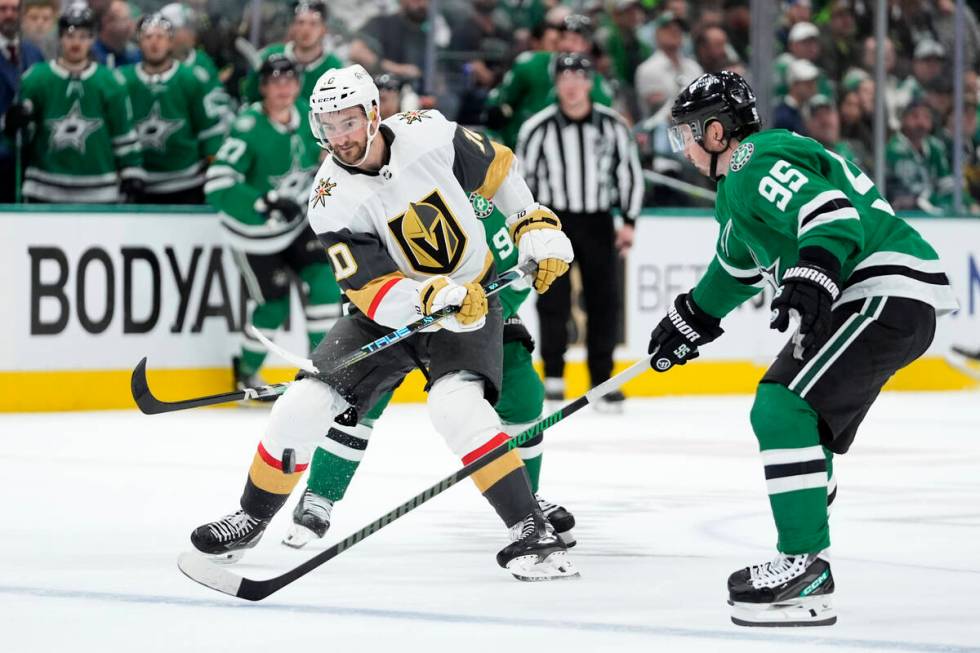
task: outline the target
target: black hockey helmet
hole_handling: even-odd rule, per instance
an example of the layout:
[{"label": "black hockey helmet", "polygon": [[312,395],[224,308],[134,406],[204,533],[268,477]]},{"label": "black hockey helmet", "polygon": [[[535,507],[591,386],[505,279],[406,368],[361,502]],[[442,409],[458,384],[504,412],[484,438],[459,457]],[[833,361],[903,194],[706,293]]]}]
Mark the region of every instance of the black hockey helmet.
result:
[{"label": "black hockey helmet", "polygon": [[563,52],[557,55],[555,61],[555,76],[565,71],[581,71],[587,74],[591,73],[594,68],[592,60],[587,54]]},{"label": "black hockey helmet", "polygon": [[325,24],[329,16],[326,3],[318,0],[297,0],[292,3],[291,8],[294,16],[305,12],[311,12],[319,14]]},{"label": "black hockey helmet", "polygon": [[401,80],[396,76],[389,73],[383,73],[375,76],[373,80],[379,91],[385,90],[392,91],[400,91],[402,86]]},{"label": "black hockey helmet", "polygon": [[58,20],[58,33],[59,37],[68,32],[78,29],[83,29],[88,30],[90,34],[94,34],[95,30],[95,17],[93,12],[86,4],[72,3],[61,15]]},{"label": "black hockey helmet", "polygon": [[158,12],[143,15],[138,21],[136,33],[138,37],[142,36],[145,31],[156,28],[164,30],[171,38],[174,36],[174,25],[165,15]]},{"label": "black hockey helmet", "polygon": [[259,69],[258,75],[260,84],[266,83],[270,78],[284,76],[291,76],[298,79],[299,75],[298,65],[295,61],[284,54],[276,53],[271,55],[263,61]]},{"label": "black hockey helmet", "polygon": [[707,73],[700,76],[680,92],[674,101],[671,110],[672,125],[670,136],[672,148],[676,151],[683,151],[685,142],[684,126],[688,126],[695,141],[703,147],[703,138],[709,124],[716,121],[722,124],[726,138],[743,139],[761,128],[761,122],[756,105],[756,97],[748,83],[738,73],[722,71],[718,73]]}]

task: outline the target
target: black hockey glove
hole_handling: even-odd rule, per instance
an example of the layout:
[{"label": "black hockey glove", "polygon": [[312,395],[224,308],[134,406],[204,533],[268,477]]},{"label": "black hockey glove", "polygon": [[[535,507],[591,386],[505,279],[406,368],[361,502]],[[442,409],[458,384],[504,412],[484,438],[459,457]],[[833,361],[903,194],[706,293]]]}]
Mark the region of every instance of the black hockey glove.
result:
[{"label": "black hockey glove", "polygon": [[830,333],[832,326],[832,305],[840,295],[840,263],[831,253],[821,247],[806,247],[801,250],[798,263],[784,272],[781,285],[771,304],[771,328],[786,332],[792,317],[799,318],[800,325],[792,340],[795,346],[793,356],[798,360],[803,360],[822,345]]},{"label": "black hockey glove", "polygon": [[138,203],[144,193],[145,183],[141,178],[133,178],[127,177],[120,180],[120,189],[121,201],[124,203]]},{"label": "black hockey glove", "polygon": [[683,293],[675,299],[674,305],[653,331],[648,349],[649,354],[656,354],[651,361],[651,367],[658,372],[664,372],[676,365],[681,365],[699,356],[698,347],[714,340],[724,333],[720,325],[720,320],[703,311],[694,301],[690,293]]},{"label": "black hockey glove", "polygon": [[22,129],[31,123],[33,119],[33,111],[30,102],[12,103],[4,115],[4,132],[8,137],[13,138],[18,130]]},{"label": "black hockey glove", "polygon": [[273,190],[267,192],[255,202],[255,210],[266,217],[268,221],[284,223],[290,223],[300,218],[302,213],[302,208],[293,200],[282,196],[277,192]]}]

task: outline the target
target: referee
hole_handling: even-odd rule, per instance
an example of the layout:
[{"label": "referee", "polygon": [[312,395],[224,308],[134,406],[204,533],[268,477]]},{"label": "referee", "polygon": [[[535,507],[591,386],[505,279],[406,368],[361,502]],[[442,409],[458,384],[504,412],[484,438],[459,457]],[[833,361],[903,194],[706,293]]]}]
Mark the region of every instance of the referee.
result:
[{"label": "referee", "polygon": [[[584,54],[562,53],[555,59],[555,86],[558,102],[529,117],[518,134],[517,152],[523,164],[525,177],[535,199],[555,210],[575,250],[575,263],[580,269],[587,317],[586,343],[589,372],[592,386],[607,380],[612,373],[618,303],[615,262],[617,249],[625,255],[632,243],[634,222],[642,206],[643,182],[637,149],[625,120],[612,109],[593,103],[590,98],[593,81],[593,61]],[[544,361],[546,396],[558,401],[564,398],[564,356],[568,342],[567,324],[571,313],[570,275],[562,275],[547,293],[538,297],[542,357]],[[623,398],[618,391],[596,406],[606,412],[620,412]],[[614,205],[620,209],[624,223],[617,233],[610,210]]]}]

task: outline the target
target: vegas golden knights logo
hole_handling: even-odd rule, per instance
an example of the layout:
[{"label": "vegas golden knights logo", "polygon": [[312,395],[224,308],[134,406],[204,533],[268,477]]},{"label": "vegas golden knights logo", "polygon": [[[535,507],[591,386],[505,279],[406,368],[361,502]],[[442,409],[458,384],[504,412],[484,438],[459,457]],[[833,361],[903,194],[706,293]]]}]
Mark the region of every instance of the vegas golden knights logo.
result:
[{"label": "vegas golden knights logo", "polygon": [[419,272],[431,274],[451,274],[461,261],[467,242],[466,234],[438,190],[433,190],[429,195],[417,202],[410,202],[410,209],[398,216],[389,220],[388,225],[412,267]]}]

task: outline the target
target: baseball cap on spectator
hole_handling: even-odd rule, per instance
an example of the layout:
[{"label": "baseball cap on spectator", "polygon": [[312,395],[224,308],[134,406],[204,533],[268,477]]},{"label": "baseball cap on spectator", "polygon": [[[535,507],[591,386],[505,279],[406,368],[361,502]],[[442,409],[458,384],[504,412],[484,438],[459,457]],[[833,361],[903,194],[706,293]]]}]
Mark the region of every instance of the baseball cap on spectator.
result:
[{"label": "baseball cap on spectator", "polygon": [[790,63],[787,69],[787,82],[791,85],[797,82],[813,81],[819,77],[820,73],[819,69],[809,61],[802,59],[797,59]]},{"label": "baseball cap on spectator", "polygon": [[792,43],[812,38],[818,38],[820,34],[819,29],[813,23],[807,22],[797,22],[790,30],[787,39],[788,43]]},{"label": "baseball cap on spectator", "polygon": [[656,29],[660,29],[666,26],[674,24],[678,25],[683,30],[687,30],[687,23],[679,16],[670,11],[666,11],[662,13],[655,19],[654,24]]},{"label": "baseball cap on spectator", "polygon": [[923,94],[918,93],[912,95],[908,102],[901,107],[901,115],[904,117],[908,112],[921,107],[930,108]]},{"label": "baseball cap on spectator", "polygon": [[580,34],[591,39],[592,31],[592,22],[589,17],[579,14],[570,14],[563,19],[561,28],[562,30]]},{"label": "baseball cap on spectator", "polygon": [[590,73],[594,67],[592,60],[587,55],[576,53],[559,53],[555,62],[555,73],[556,77],[561,73],[567,71],[581,71],[585,73]]},{"label": "baseball cap on spectator", "polygon": [[835,106],[831,98],[823,94],[818,93],[811,98],[804,106],[803,111],[804,117],[808,119],[819,110],[825,108],[834,108]]},{"label": "baseball cap on spectator", "polygon": [[914,51],[914,59],[918,60],[922,59],[933,58],[945,59],[946,55],[944,47],[935,40],[927,38],[918,42]]},{"label": "baseball cap on spectator", "polygon": [[862,69],[857,68],[853,68],[844,75],[841,85],[844,91],[847,92],[857,90],[861,83],[867,80],[871,79],[871,77],[867,72]]},{"label": "baseball cap on spectator", "polygon": [[158,13],[168,20],[175,29],[182,29],[192,22],[193,17],[192,10],[182,3],[174,2],[166,5],[161,8]]}]

